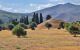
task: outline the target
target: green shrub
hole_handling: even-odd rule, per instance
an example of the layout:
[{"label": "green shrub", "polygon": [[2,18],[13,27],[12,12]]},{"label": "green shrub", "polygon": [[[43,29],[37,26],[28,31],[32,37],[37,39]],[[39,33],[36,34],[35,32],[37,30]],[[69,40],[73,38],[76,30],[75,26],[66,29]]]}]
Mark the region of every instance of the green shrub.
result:
[{"label": "green shrub", "polygon": [[11,30],[14,28],[14,25],[10,24],[9,26],[8,24],[8,29]]},{"label": "green shrub", "polygon": [[47,22],[45,25],[49,30],[52,26],[51,24]]},{"label": "green shrub", "polygon": [[34,22],[33,21],[30,25],[30,27],[32,30],[36,30],[35,29],[37,26],[38,25]]},{"label": "green shrub", "polygon": [[64,26],[68,31],[68,28],[73,24],[71,23],[65,23]]},{"label": "green shrub", "polygon": [[59,25],[59,29],[62,29],[60,28],[64,29],[65,25],[64,27],[64,22],[61,22]]},{"label": "green shrub", "polygon": [[12,21],[12,23],[14,26],[18,25],[19,22],[15,21]]},{"label": "green shrub", "polygon": [[12,33],[13,31],[13,35],[16,35],[17,37],[24,36],[22,37],[26,36],[26,31],[24,31],[24,29],[19,25],[18,25],[14,27]]},{"label": "green shrub", "polygon": [[75,22],[71,23],[67,23],[66,22],[65,27],[70,33],[74,35],[75,38],[77,34],[80,34],[80,27],[79,23]]}]

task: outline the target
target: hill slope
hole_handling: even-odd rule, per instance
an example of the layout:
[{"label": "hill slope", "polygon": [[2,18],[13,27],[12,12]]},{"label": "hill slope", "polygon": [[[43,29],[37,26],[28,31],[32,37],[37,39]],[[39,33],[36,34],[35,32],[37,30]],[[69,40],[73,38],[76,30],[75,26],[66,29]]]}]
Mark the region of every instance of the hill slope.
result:
[{"label": "hill slope", "polygon": [[62,22],[65,22],[61,20],[51,19],[49,20],[48,20],[42,23],[37,26],[38,29],[42,29],[46,28],[45,25],[47,22],[51,24],[52,26],[52,28],[59,28],[59,24]]}]

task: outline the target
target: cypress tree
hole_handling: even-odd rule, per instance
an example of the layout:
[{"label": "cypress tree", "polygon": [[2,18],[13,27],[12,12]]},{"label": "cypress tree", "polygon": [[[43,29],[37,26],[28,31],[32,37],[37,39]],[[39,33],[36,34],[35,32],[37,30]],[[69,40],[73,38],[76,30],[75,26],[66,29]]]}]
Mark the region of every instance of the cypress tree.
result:
[{"label": "cypress tree", "polygon": [[27,26],[29,23],[28,16],[25,17],[25,22],[24,22]]},{"label": "cypress tree", "polygon": [[25,17],[21,17],[20,19],[20,23],[24,23],[24,21]]},{"label": "cypress tree", "polygon": [[33,15],[32,22],[35,22],[35,18],[36,14],[34,13]]},{"label": "cypress tree", "polygon": [[41,12],[40,14],[40,23],[44,22],[43,21],[43,17]]},{"label": "cypress tree", "polygon": [[39,20],[38,13],[34,13],[32,20],[32,22],[36,22],[35,23],[39,24]]},{"label": "cypress tree", "polygon": [[39,24],[39,20],[38,13],[36,13],[35,20],[37,24]]}]

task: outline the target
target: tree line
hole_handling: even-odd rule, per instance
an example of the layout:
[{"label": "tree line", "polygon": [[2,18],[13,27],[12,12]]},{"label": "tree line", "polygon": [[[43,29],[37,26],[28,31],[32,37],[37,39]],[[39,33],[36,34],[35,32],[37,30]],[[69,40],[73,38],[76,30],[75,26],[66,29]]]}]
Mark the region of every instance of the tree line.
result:
[{"label": "tree line", "polygon": [[[43,22],[43,16],[41,12],[39,16],[38,13],[34,13],[32,18],[31,21],[31,22],[35,22],[37,25]],[[27,16],[23,17],[20,18],[20,23],[25,23],[23,24],[29,25],[30,24],[29,19],[29,17]]]}]

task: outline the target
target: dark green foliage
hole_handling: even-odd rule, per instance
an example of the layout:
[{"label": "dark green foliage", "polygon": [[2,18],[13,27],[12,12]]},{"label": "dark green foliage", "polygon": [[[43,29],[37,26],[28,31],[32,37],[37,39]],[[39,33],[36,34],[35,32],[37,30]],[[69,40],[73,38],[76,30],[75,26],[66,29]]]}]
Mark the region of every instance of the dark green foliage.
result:
[{"label": "dark green foliage", "polygon": [[0,30],[1,32],[2,28],[0,25]]},{"label": "dark green foliage", "polygon": [[67,23],[66,22],[65,27],[72,35],[74,35],[75,38],[77,34],[80,34],[80,27],[79,23],[75,22],[71,23]]},{"label": "dark green foliage", "polygon": [[20,23],[24,23],[24,19],[26,18],[22,17],[20,19]]},{"label": "dark green foliage", "polygon": [[51,15],[47,15],[46,20],[48,20],[52,18]]},{"label": "dark green foliage", "polygon": [[72,23],[65,23],[64,25],[67,30],[68,30],[69,27],[72,26]]},{"label": "dark green foliage", "polygon": [[10,24],[12,25],[8,25],[8,29],[11,30],[14,28],[14,25]]},{"label": "dark green foliage", "polygon": [[64,27],[64,22],[61,22],[59,25],[59,29],[62,29],[60,28],[64,29],[65,25]]},{"label": "dark green foliage", "polygon": [[47,22],[45,25],[49,30],[52,26],[51,24]]},{"label": "dark green foliage", "polygon": [[29,24],[28,16],[26,17],[25,17],[24,21],[25,19],[24,23],[27,25],[29,25]]},{"label": "dark green foliage", "polygon": [[38,13],[36,13],[36,15],[35,19],[37,24],[39,24],[39,20]]},{"label": "dark green foliage", "polygon": [[25,29],[29,28],[26,26],[28,25],[26,25],[23,23],[19,23],[19,25]]},{"label": "dark green foliage", "polygon": [[32,22],[35,22],[35,17],[36,19],[35,15],[36,16],[35,12],[33,15]]},{"label": "dark green foliage", "polygon": [[26,33],[23,28],[19,25],[18,25],[16,26],[15,26],[12,32],[13,32],[13,34],[20,38],[22,35],[23,37],[26,36]]},{"label": "dark green foliage", "polygon": [[20,23],[25,23],[23,24],[29,25],[29,23],[28,16],[24,16],[26,17],[21,17],[20,19]]},{"label": "dark green foliage", "polygon": [[35,29],[37,26],[38,25],[34,22],[32,22],[30,26],[31,29],[34,30],[35,30]]},{"label": "dark green foliage", "polygon": [[38,13],[34,13],[32,20],[32,22],[37,22],[35,23],[39,24],[39,20]]},{"label": "dark green foliage", "polygon": [[43,17],[41,12],[40,14],[40,23],[44,22],[43,21]]},{"label": "dark green foliage", "polygon": [[76,34],[80,34],[80,32],[79,28],[78,28],[74,26],[70,26],[68,30],[72,35],[73,33],[75,38],[76,36]]},{"label": "dark green foliage", "polygon": [[12,21],[12,23],[14,26],[18,25],[19,22],[15,21]]}]

